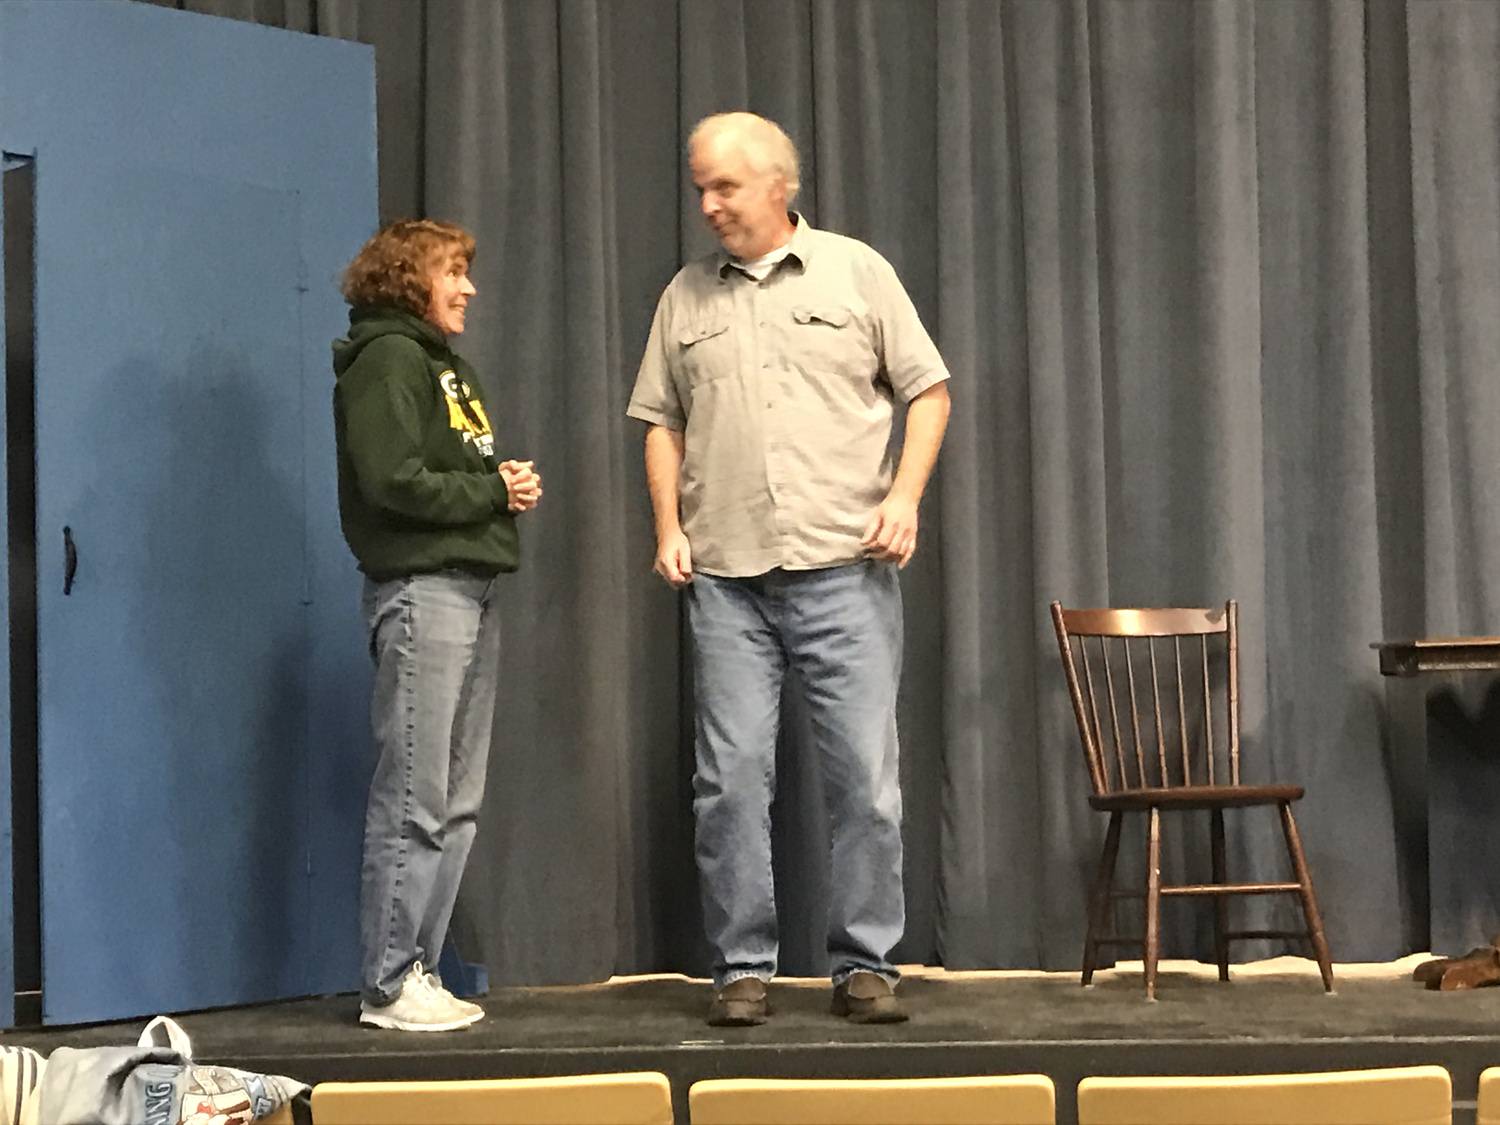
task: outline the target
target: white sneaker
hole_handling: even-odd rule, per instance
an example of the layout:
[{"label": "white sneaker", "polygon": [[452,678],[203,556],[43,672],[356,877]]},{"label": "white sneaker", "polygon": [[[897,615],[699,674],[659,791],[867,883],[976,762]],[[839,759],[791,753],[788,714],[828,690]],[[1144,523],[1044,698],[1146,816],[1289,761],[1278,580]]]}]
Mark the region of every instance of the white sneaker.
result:
[{"label": "white sneaker", "polygon": [[380,1028],[418,1032],[436,1032],[456,1030],[468,1026],[478,1018],[459,1009],[444,992],[434,989],[420,962],[415,962],[403,980],[400,994],[389,1005],[377,1006],[362,1001],[359,1022]]},{"label": "white sneaker", "polygon": [[435,973],[428,972],[426,976],[429,987],[444,997],[453,1008],[471,1017],[471,1022],[484,1018],[486,1014],[481,1006],[457,997],[443,986],[440,979]]}]

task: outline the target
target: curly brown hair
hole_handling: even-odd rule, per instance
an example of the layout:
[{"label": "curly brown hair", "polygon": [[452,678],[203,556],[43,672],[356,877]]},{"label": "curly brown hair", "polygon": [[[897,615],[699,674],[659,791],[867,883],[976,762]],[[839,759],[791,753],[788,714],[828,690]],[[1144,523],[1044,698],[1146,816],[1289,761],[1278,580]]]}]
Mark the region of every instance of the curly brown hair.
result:
[{"label": "curly brown hair", "polygon": [[456,251],[470,265],[475,257],[475,239],[468,231],[454,224],[430,219],[404,219],[394,221],[381,228],[361,249],[342,274],[340,289],[348,303],[355,306],[374,305],[396,306],[422,318],[428,314],[431,296],[431,272]]}]

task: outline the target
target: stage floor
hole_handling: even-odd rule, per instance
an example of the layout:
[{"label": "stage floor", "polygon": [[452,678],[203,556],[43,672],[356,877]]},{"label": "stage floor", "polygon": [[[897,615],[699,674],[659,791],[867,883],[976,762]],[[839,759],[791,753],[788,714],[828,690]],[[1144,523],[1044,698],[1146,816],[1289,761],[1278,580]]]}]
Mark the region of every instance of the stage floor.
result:
[{"label": "stage floor", "polygon": [[[428,1036],[383,1032],[357,1026],[358,998],[346,995],[181,1015],[199,1060],[291,1075],[307,1081],[395,1078],[473,1078],[637,1070],[663,1070],[673,1082],[679,1122],[686,1122],[686,1087],[699,1078],[745,1076],[877,1077],[1042,1072],[1057,1082],[1059,1123],[1072,1123],[1077,1080],[1091,1074],[1172,1073],[1243,1073],[1436,1063],[1453,1073],[1457,1125],[1471,1122],[1478,1072],[1500,1062],[1500,988],[1447,994],[1427,991],[1409,979],[1418,956],[1385,965],[1337,966],[1335,995],[1324,995],[1313,963],[1289,957],[1233,968],[1231,984],[1218,984],[1212,966],[1164,961],[1155,1004],[1144,1002],[1138,961],[1098,973],[1093,989],[1079,988],[1076,973],[956,972],[913,967],[900,987],[913,1019],[904,1025],[853,1026],[829,1014],[827,982],[792,978],[772,984],[772,1021],[755,1029],[714,1029],[702,1023],[708,985],[680,976],[631,977],[585,986],[500,989],[484,1000],[489,1018],[461,1032]],[[144,1021],[4,1034],[4,1043],[31,1045],[46,1054],[57,1045],[89,1046],[132,1042]]]}]

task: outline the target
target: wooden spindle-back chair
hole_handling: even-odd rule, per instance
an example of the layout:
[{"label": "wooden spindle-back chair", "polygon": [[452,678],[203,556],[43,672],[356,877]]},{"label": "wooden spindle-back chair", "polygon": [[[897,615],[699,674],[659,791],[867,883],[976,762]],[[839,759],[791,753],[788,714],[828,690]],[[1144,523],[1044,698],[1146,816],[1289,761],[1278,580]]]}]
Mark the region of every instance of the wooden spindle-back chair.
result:
[{"label": "wooden spindle-back chair", "polygon": [[[1222,609],[1065,609],[1054,600],[1051,613],[1092,788],[1090,806],[1111,815],[1089,904],[1081,983],[1090,985],[1101,945],[1142,945],[1147,998],[1154,999],[1160,948],[1160,898],[1167,896],[1206,896],[1214,898],[1214,935],[1220,980],[1228,980],[1228,943],[1238,939],[1306,937],[1310,942],[1327,992],[1333,989],[1331,962],[1322,922],[1291,804],[1303,796],[1302,787],[1282,784],[1250,785],[1242,783],[1239,714],[1237,603],[1231,599]],[[1226,808],[1276,805],[1295,881],[1233,884],[1227,880],[1223,813]],[[1147,817],[1144,934],[1140,937],[1104,933],[1115,899],[1139,896],[1113,888],[1123,816],[1135,811]],[[1209,810],[1212,883],[1164,884],[1161,877],[1162,812]],[[1307,928],[1300,931],[1228,930],[1227,896],[1289,894],[1298,896]]]}]

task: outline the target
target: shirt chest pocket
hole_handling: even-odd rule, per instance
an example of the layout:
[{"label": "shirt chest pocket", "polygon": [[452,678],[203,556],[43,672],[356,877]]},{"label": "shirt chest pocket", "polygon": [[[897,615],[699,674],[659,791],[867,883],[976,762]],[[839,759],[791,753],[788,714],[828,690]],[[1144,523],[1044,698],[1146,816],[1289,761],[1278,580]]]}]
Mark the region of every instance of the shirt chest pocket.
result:
[{"label": "shirt chest pocket", "polygon": [[718,317],[693,322],[679,331],[677,341],[679,361],[689,384],[696,386],[732,374],[735,368],[734,342],[727,318]]},{"label": "shirt chest pocket", "polygon": [[867,340],[862,326],[849,307],[841,305],[798,305],[791,309],[792,322],[789,326],[787,356],[790,363],[810,373],[839,374],[856,377],[869,375],[873,368],[874,353]]}]

